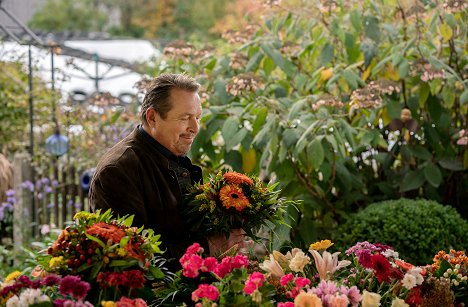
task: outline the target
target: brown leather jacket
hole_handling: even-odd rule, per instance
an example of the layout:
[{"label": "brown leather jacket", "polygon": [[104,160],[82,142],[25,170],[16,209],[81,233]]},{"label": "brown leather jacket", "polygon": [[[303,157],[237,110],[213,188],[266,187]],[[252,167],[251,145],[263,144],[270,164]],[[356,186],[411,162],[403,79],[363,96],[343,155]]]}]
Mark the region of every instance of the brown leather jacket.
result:
[{"label": "brown leather jacket", "polygon": [[[100,209],[104,211],[111,208],[116,215],[135,215],[133,225],[139,227],[143,225],[147,228],[152,228],[156,234],[161,234],[162,248],[168,248],[164,256],[168,258],[176,258],[176,263],[183,254],[186,248],[197,239],[190,233],[185,219],[182,214],[183,206],[181,181],[189,182],[199,182],[202,178],[199,166],[191,165],[191,171],[181,167],[177,163],[169,159],[155,146],[154,141],[137,127],[133,132],[109,150],[101,159],[96,169],[90,186],[89,199],[92,210]],[[192,180],[184,180],[190,175]]]}]

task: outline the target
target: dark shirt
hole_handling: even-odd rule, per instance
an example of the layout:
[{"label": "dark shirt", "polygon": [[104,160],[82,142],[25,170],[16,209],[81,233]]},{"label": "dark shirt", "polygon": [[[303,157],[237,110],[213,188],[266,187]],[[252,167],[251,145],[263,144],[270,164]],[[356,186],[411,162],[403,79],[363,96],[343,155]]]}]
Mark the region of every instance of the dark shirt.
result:
[{"label": "dark shirt", "polygon": [[192,164],[188,157],[176,157],[144,131],[137,127],[133,132],[114,146],[103,156],[98,164],[91,183],[89,194],[89,199],[92,210],[100,209],[104,211],[110,208],[117,215],[134,215],[134,226],[152,228],[157,234],[161,234],[162,248],[166,248],[165,257],[179,259],[184,253],[187,247],[194,242],[200,240],[197,235],[191,233],[183,212],[185,208],[183,197],[186,188],[191,184],[202,180],[201,168]]}]

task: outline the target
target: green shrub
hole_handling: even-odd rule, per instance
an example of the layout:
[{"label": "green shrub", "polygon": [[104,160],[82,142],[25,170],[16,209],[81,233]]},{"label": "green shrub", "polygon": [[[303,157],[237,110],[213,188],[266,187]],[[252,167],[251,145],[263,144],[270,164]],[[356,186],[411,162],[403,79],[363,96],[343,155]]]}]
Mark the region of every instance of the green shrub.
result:
[{"label": "green shrub", "polygon": [[354,214],[334,231],[333,239],[339,249],[347,248],[361,241],[368,241],[372,243],[382,243],[393,247],[395,251],[399,252],[401,258],[417,265],[422,265],[432,263],[433,256],[440,250],[448,251],[452,248],[459,250],[466,250],[468,246],[468,223],[451,206],[444,206],[434,201],[422,200],[403,199],[374,203],[359,212]]}]

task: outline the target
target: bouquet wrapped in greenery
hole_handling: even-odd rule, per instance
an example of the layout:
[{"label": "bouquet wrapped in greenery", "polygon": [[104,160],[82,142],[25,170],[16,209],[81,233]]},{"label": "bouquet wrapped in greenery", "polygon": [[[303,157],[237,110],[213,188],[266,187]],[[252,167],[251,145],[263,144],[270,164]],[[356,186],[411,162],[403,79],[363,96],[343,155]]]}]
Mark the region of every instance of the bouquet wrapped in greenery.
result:
[{"label": "bouquet wrapped in greenery", "polygon": [[261,226],[269,224],[270,226],[283,221],[284,208],[287,202],[283,199],[279,197],[279,190],[275,190],[278,184],[268,185],[263,185],[261,181],[256,177],[234,172],[220,172],[215,176],[210,178],[208,183],[193,186],[187,195],[188,205],[187,215],[192,226],[192,230],[207,235],[228,234],[234,229],[243,229],[249,236],[254,237],[256,232]]},{"label": "bouquet wrapped in greenery", "polygon": [[37,261],[42,272],[36,271],[37,275],[57,274],[61,276],[72,275],[77,276],[91,284],[91,291],[101,288],[100,293],[92,293],[96,300],[99,295],[99,300],[106,299],[114,299],[125,295],[129,297],[139,296],[139,291],[144,288],[145,280],[161,279],[165,277],[162,257],[158,259],[157,255],[162,253],[159,248],[160,243],[160,235],[155,235],[152,229],[131,227],[133,216],[125,216],[121,218],[113,218],[110,209],[102,214],[99,210],[95,213],[80,212],[75,215],[73,223],[65,228],[54,243],[48,248],[46,254],[38,256]]}]

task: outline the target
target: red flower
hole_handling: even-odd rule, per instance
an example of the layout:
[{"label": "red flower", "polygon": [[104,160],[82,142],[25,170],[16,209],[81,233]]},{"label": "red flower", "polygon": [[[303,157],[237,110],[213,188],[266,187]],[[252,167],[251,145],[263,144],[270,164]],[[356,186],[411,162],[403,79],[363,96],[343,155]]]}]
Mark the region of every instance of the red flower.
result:
[{"label": "red flower", "polygon": [[136,289],[143,288],[144,286],[145,279],[141,271],[139,270],[130,270],[128,271],[124,271],[123,273],[126,277],[127,282],[126,286],[132,289]]},{"label": "red flower", "polygon": [[411,289],[409,294],[405,301],[405,302],[411,306],[419,306],[421,303],[421,288],[422,287],[418,286]]},{"label": "red flower", "polygon": [[379,254],[375,254],[371,256],[372,269],[373,267],[375,274],[376,274],[379,281],[380,282],[390,282],[390,278],[389,278],[391,267],[391,265],[387,259],[383,255]]}]

